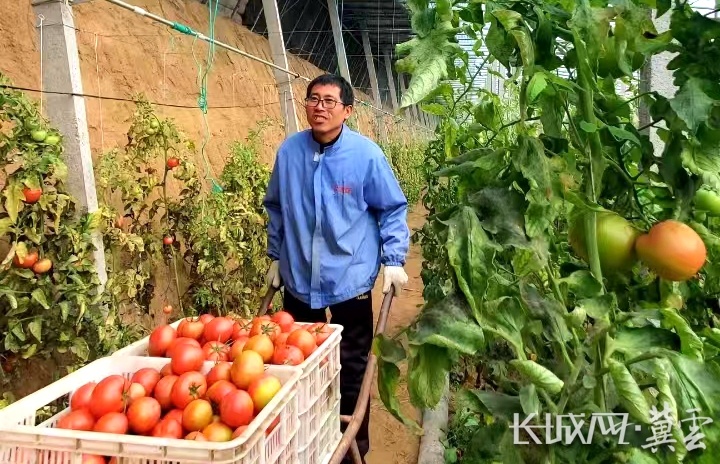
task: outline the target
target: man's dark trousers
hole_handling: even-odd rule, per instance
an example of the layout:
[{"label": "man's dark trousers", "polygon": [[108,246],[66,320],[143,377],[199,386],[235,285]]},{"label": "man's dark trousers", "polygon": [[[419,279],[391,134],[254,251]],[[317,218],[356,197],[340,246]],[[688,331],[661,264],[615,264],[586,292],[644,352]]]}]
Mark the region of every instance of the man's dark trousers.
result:
[{"label": "man's dark trousers", "polygon": [[[340,347],[340,358],[341,362],[340,383],[341,396],[340,411],[341,415],[353,415],[368,360],[368,354],[371,348],[374,330],[373,325],[372,292],[368,292],[330,307],[332,324],[342,325],[343,329]],[[313,310],[306,304],[302,302],[285,290],[284,295],[284,310],[291,314],[297,322],[323,322],[327,320],[325,310]],[[358,447],[363,460],[369,449],[369,430],[370,400],[368,402],[366,413],[356,436]],[[349,451],[343,462],[351,462]],[[345,431],[345,423],[341,430]]]}]

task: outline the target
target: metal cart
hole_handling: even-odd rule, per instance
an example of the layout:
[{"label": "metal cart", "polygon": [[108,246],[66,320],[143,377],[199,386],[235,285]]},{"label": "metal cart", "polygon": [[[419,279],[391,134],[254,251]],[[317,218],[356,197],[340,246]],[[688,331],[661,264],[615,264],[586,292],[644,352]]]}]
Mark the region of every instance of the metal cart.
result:
[{"label": "metal cart", "polygon": [[[340,416],[341,422],[347,426],[337,447],[333,452],[327,464],[340,464],[349,450],[353,463],[358,464],[363,464],[363,460],[360,455],[359,449],[355,438],[365,415],[370,398],[371,387],[374,380],[377,363],[377,359],[371,350],[368,355],[368,361],[356,404],[353,414],[349,416],[345,415]],[[384,296],[374,334],[375,336],[384,333],[394,295],[394,288]],[[263,300],[262,307],[258,315],[264,315],[278,289],[271,286]]]}]

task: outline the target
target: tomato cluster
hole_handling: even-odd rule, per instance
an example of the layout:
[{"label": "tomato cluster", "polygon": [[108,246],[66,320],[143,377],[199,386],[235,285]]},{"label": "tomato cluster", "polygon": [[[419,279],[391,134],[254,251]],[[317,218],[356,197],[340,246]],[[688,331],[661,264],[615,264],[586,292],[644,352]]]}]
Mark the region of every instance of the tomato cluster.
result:
[{"label": "tomato cluster", "polygon": [[246,350],[258,353],[265,364],[284,365],[298,365],[304,362],[318,347],[324,343],[332,332],[332,328],[326,323],[298,324],[290,314],[284,311],[278,311],[271,316],[267,315],[248,319],[235,320],[229,317],[215,317],[207,313],[197,318],[184,318],[176,329],[169,325],[162,325],[154,329],[149,338],[148,352],[150,356],[171,358],[171,363],[165,368],[174,370],[173,363],[181,370],[206,361],[222,362],[233,361]]}]

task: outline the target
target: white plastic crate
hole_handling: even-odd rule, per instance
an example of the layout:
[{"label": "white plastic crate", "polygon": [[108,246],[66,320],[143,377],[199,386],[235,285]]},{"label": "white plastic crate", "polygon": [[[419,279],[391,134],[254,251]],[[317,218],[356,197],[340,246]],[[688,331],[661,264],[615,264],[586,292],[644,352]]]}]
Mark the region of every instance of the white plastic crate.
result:
[{"label": "white plastic crate", "polygon": [[[299,449],[305,448],[310,442],[319,438],[321,429],[331,429],[338,432],[340,431],[340,419],[339,414],[332,414],[340,398],[340,378],[339,372],[325,384],[319,386],[320,395],[315,397],[314,402],[305,412],[301,410],[299,418],[300,425],[298,430],[299,442]],[[327,414],[331,414],[329,418]]]},{"label": "white plastic crate", "polygon": [[327,463],[342,439],[342,434],[339,427],[340,421],[340,403],[339,400],[326,412],[321,422],[321,427],[315,430],[315,435],[311,437],[308,443],[299,447],[298,456],[298,461],[303,464],[320,464]]},{"label": "white plastic crate", "polygon": [[[343,329],[342,325],[328,324],[333,331],[322,345],[311,354],[304,362],[297,366],[303,371],[298,384],[298,406],[301,414],[307,411],[316,401],[319,396],[323,394],[323,389],[329,386],[330,382],[340,371],[340,343]],[[149,342],[149,336],[113,353],[113,356],[147,356],[147,350]],[[180,320],[171,324],[175,329],[180,324]],[[310,326],[310,323],[297,322],[299,325]]]},{"label": "white plastic crate", "polygon": [[[98,381],[107,376],[120,374],[128,378],[135,372],[144,367],[162,368],[168,361],[163,358],[141,357],[103,357],[36,392],[0,410],[0,464],[81,464],[83,454],[115,457],[118,464],[168,464],[172,463],[255,464],[269,464],[274,463],[297,464],[298,426],[297,383],[301,374],[300,368],[288,366],[268,366],[266,371],[280,379],[282,388],[240,436],[230,442],[218,443],[77,431],[53,428],[58,419],[67,413],[68,408],[36,426],[37,413],[47,405],[67,399],[68,395],[89,381]],[[206,361],[201,372],[207,373],[215,363]],[[265,430],[279,416],[277,425],[268,435]]]}]

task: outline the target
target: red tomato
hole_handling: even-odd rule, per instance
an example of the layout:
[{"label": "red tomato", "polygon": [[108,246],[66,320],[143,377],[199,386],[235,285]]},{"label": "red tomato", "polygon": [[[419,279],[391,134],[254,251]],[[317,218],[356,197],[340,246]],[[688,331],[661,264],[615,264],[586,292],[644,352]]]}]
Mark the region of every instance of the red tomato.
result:
[{"label": "red tomato", "polygon": [[262,356],[257,352],[248,350],[241,353],[233,362],[230,372],[231,380],[237,388],[246,389],[256,379],[264,374],[264,362]]},{"label": "red tomato", "polygon": [[174,238],[171,236],[165,236],[163,239],[163,243],[166,245],[171,245],[173,242],[174,244]]},{"label": "red tomato", "polygon": [[237,340],[242,337],[249,337],[250,331],[252,328],[252,322],[246,319],[242,319],[234,323],[232,338],[233,340]]},{"label": "red tomato", "polygon": [[306,328],[315,338],[317,346],[322,345],[328,337],[329,337],[333,330],[327,323],[315,323]]},{"label": "red tomato", "polygon": [[62,429],[86,431],[92,431],[95,424],[95,419],[88,409],[78,409],[70,412],[58,420],[56,427]]},{"label": "red tomato", "polygon": [[306,358],[310,356],[314,351],[317,347],[315,339],[307,330],[303,329],[298,329],[292,332],[291,332],[287,339],[286,344],[296,346],[300,348]]},{"label": "red tomato", "polygon": [[206,360],[218,362],[221,361],[223,362],[228,361],[229,357],[230,349],[228,346],[223,343],[215,341],[209,341],[203,346],[204,358]]},{"label": "red tomato", "polygon": [[24,201],[29,204],[33,204],[37,202],[40,198],[42,194],[42,189],[39,188],[35,189],[27,188],[27,187],[23,189]]},{"label": "red tomato", "polygon": [[96,382],[89,382],[79,388],[72,394],[70,402],[70,406],[72,410],[77,410],[82,409],[88,407],[91,399],[92,395],[94,389],[97,384]]},{"label": "red tomato", "polygon": [[121,412],[110,412],[99,418],[95,424],[93,431],[100,432],[118,434],[126,434],[129,426],[127,416]]},{"label": "red tomato", "polygon": [[282,310],[277,312],[272,315],[271,320],[280,326],[282,332],[289,332],[292,328],[295,321],[292,315],[285,311]]},{"label": "red tomato", "polygon": [[152,332],[149,338],[148,352],[149,356],[158,357],[165,356],[166,352],[173,342],[177,337],[177,332],[171,325],[162,325],[155,328]]},{"label": "red tomato", "polygon": [[182,418],[183,410],[181,409],[173,409],[165,415],[163,419],[172,420],[174,420],[181,424],[182,422]]},{"label": "red tomato", "polygon": [[274,344],[276,348],[287,344],[287,339],[290,333],[284,332],[277,336],[274,342]]},{"label": "red tomato", "polygon": [[181,424],[181,420],[178,421],[171,419],[166,418],[161,420],[156,424],[151,433],[152,437],[162,437],[167,438],[182,439],[184,431]]},{"label": "red tomato", "polygon": [[180,163],[178,158],[172,157],[167,159],[167,167],[170,169],[172,169],[178,166],[179,164]]},{"label": "red tomato", "polygon": [[234,325],[234,321],[225,317],[216,317],[207,323],[204,327],[204,335],[206,340],[210,341],[214,341],[222,343],[226,343],[230,339],[233,334]]},{"label": "red tomato", "polygon": [[203,334],[205,325],[199,319],[195,318],[184,318],[178,326],[177,332],[180,337],[185,337],[194,339],[199,340]]},{"label": "red tomato", "polygon": [[202,434],[200,431],[196,431],[188,434],[185,438],[185,440],[198,441],[207,441],[207,440]]},{"label": "red tomato", "polygon": [[200,431],[208,425],[212,423],[213,415],[212,405],[207,400],[201,399],[195,399],[189,403],[183,412],[182,424],[184,429],[190,431]]},{"label": "red tomato", "polygon": [[211,314],[206,313],[199,316],[199,321],[206,325],[209,322],[215,318],[216,317]]},{"label": "red tomato", "polygon": [[103,456],[97,455],[93,455],[83,454],[82,459],[82,464],[105,464],[106,462],[105,458]]},{"label": "red tomato", "polygon": [[154,397],[158,400],[163,410],[168,410],[173,407],[172,392],[174,386],[179,378],[177,375],[168,375],[159,380],[154,390]]},{"label": "red tomato", "polygon": [[247,429],[247,425],[242,425],[244,426],[237,427],[233,433],[232,438],[233,439],[237,438],[238,437]]},{"label": "red tomato", "polygon": [[272,358],[274,350],[274,344],[268,335],[260,334],[252,337],[246,342],[243,351],[254,351],[261,355],[264,362],[269,363]]},{"label": "red tomato", "polygon": [[160,371],[161,376],[164,377],[169,375],[173,375],[172,370],[172,366],[170,362],[166,364]]},{"label": "red tomato", "polygon": [[207,390],[207,385],[205,376],[195,370],[182,374],[172,388],[171,395],[173,404],[178,408],[183,409],[192,401],[198,399],[203,398]]},{"label": "red tomato", "polygon": [[226,395],[221,402],[220,410],[220,414],[222,422],[234,428],[249,424],[253,417],[254,406],[253,401],[249,393],[243,390],[238,389]]},{"label": "red tomato", "polygon": [[206,437],[208,441],[213,442],[226,442],[231,440],[233,431],[226,425],[220,422],[213,422],[205,427],[202,431],[202,434]]},{"label": "red tomato", "polygon": [[635,242],[635,248],[638,256],[652,271],[665,280],[681,282],[694,278],[704,265],[707,258],[707,249],[701,237],[689,226],[681,222],[673,220],[667,220],[656,224],[645,234],[640,235]]},{"label": "red tomato", "polygon": [[185,337],[179,337],[171,343],[165,355],[167,357],[172,358],[175,351],[179,346],[183,346],[187,345],[194,346],[200,349],[202,345],[196,340],[191,338]]},{"label": "red tomato", "polygon": [[134,400],[146,396],[146,392],[144,387],[138,383],[132,383],[128,389],[125,395],[127,402],[127,404],[131,404]]},{"label": "red tomato", "polygon": [[207,382],[208,386],[212,386],[215,383],[220,380],[230,380],[230,371],[233,363],[227,362],[218,362],[215,366],[211,368],[206,377]]},{"label": "red tomato", "polygon": [[265,374],[260,378],[253,381],[247,390],[248,393],[252,399],[255,409],[255,413],[259,413],[274,397],[283,386],[277,377],[267,374]]},{"label": "red tomato", "polygon": [[267,437],[275,428],[279,423],[280,418],[279,414],[268,427],[265,433]]},{"label": "red tomato", "polygon": [[256,319],[253,323],[250,333],[250,337],[262,334],[267,335],[273,342],[277,336],[277,335],[281,333],[281,328],[277,323],[270,321],[266,320]]},{"label": "red tomato", "polygon": [[127,411],[127,416],[130,430],[138,434],[143,435],[149,433],[159,421],[161,416],[161,405],[155,398],[149,397],[143,397],[133,401]]},{"label": "red tomato", "polygon": [[229,381],[225,380],[219,380],[207,389],[206,396],[211,402],[215,407],[219,407],[224,396],[236,389],[235,385]]},{"label": "red tomato", "polygon": [[229,354],[229,360],[232,361],[241,354],[247,341],[249,338],[245,336],[240,337],[236,339],[235,338],[232,344]]},{"label": "red tomato", "polygon": [[163,377],[158,370],[151,368],[142,368],[135,373],[131,378],[131,382],[141,384],[144,388],[146,396],[151,396],[156,384]]},{"label": "red tomato", "polygon": [[305,358],[304,354],[298,347],[291,345],[280,345],[282,346],[277,346],[274,352],[272,360],[272,364],[281,365],[291,365],[296,366],[304,362]]},{"label": "red tomato", "polygon": [[98,419],[111,412],[123,412],[126,404],[125,394],[130,382],[120,375],[111,375],[100,381],[95,387],[92,393],[89,408],[94,417]]},{"label": "red tomato", "polygon": [[205,358],[205,354],[202,348],[188,345],[177,346],[173,351],[173,355],[171,359],[171,364],[173,373],[179,375],[193,371],[198,371],[202,368]]}]

